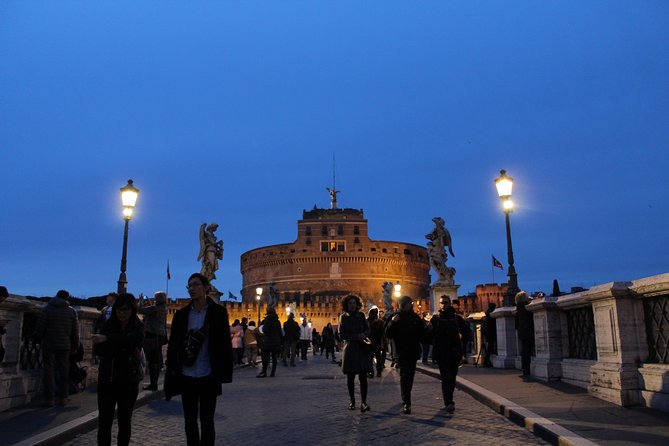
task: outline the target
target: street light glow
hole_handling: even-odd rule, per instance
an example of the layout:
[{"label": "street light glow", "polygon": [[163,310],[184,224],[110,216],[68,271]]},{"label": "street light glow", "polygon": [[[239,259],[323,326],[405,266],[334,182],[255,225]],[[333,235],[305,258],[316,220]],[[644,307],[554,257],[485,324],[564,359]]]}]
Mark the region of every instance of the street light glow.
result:
[{"label": "street light glow", "polygon": [[398,281],[394,286],[394,293],[395,297],[399,298],[401,295],[401,291],[402,287],[400,283]]},{"label": "street light glow", "polygon": [[263,292],[263,288],[261,287],[257,287],[255,291],[256,291],[257,299],[260,299],[260,295],[261,296]]},{"label": "street light glow", "polygon": [[506,211],[508,211],[512,210],[514,206],[513,202],[509,199],[507,199],[503,201],[503,206]]},{"label": "street light glow", "polygon": [[513,183],[513,178],[506,176],[506,171],[501,169],[500,173],[500,177],[495,180],[495,183],[499,197],[503,199],[507,199],[507,198],[511,197],[512,193]]},{"label": "street light glow", "polygon": [[127,185],[121,188],[121,192],[122,206],[132,208],[135,206],[139,191],[133,184],[133,180],[129,179]]}]

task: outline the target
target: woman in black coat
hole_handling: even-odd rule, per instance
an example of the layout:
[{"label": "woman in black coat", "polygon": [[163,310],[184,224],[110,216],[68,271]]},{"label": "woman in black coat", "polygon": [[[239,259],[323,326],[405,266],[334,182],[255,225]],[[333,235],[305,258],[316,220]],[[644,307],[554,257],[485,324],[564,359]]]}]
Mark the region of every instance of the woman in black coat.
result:
[{"label": "woman in black coat", "polygon": [[345,342],[343,353],[342,370],[347,376],[347,383],[350,400],[349,410],[354,410],[356,405],[354,388],[355,376],[359,378],[362,403],[360,407],[362,413],[371,409],[367,404],[367,373],[372,370],[371,347],[364,342],[371,343],[368,338],[369,334],[369,326],[365,317],[360,311],[363,302],[357,295],[347,295],[342,302],[342,308],[344,312],[340,318],[340,336]]},{"label": "woman in black coat", "polygon": [[133,409],[138,395],[139,382],[143,379],[143,372],[140,361],[140,350],[143,342],[144,328],[142,323],[137,316],[137,304],[132,294],[120,294],[113,304],[111,317],[102,327],[100,333],[92,335],[95,354],[100,357],[98,381],[98,400],[99,418],[97,439],[99,445],[106,446],[111,444],[111,432],[115,410],[117,407],[118,431],[118,445],[128,445],[131,437],[131,421]]},{"label": "woman in black coat", "polygon": [[270,376],[275,377],[277,362],[277,354],[281,353],[282,335],[281,326],[275,308],[269,307],[266,316],[261,324],[262,336],[262,371],[256,376],[262,378],[266,377],[268,365],[271,357],[272,365]]}]

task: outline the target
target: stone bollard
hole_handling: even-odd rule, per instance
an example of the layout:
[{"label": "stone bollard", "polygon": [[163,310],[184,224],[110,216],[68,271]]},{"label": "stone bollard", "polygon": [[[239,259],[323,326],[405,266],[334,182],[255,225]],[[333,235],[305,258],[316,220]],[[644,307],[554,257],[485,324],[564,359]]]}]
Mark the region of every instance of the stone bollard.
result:
[{"label": "stone bollard", "polygon": [[498,354],[492,356],[491,360],[495,368],[516,368],[517,358],[519,354],[517,333],[515,327],[515,307],[500,307],[490,314],[496,319],[497,335],[497,348]]}]

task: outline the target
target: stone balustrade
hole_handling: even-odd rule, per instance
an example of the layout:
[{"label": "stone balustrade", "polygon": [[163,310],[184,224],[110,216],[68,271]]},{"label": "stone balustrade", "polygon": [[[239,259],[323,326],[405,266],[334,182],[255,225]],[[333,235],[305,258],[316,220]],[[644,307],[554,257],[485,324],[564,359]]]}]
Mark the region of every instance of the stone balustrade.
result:
[{"label": "stone balustrade", "polygon": [[[597,286],[585,291],[556,298],[537,299],[526,308],[533,313],[535,333],[535,353],[532,359],[532,375],[539,380],[560,380],[586,388],[592,395],[623,406],[643,405],[669,412],[669,273],[627,282],[613,282]],[[498,355],[493,356],[493,366],[501,368],[520,368],[517,336],[514,329],[515,307],[504,307],[496,310],[493,314],[497,321]]]},{"label": "stone balustrade", "polygon": [[[2,336],[2,341],[6,351],[4,360],[0,365],[0,411],[25,404],[41,397],[42,381],[42,364],[40,348],[32,339],[32,335],[37,318],[46,303],[17,296],[11,296],[0,305],[0,322],[6,330],[6,334]],[[97,382],[97,368],[93,366],[92,344],[90,340],[93,329],[93,325],[99,313],[96,309],[85,307],[74,307],[79,317],[81,341],[84,347],[84,358],[80,365],[87,368],[88,373],[87,382]]]}]

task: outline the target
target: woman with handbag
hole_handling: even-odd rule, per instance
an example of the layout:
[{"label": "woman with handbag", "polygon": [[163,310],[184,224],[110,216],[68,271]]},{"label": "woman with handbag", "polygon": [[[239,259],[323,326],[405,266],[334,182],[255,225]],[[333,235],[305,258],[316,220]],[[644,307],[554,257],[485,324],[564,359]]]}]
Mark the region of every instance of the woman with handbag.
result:
[{"label": "woman with handbag", "polygon": [[365,317],[360,311],[362,304],[360,297],[353,295],[348,295],[342,301],[342,307],[343,313],[340,318],[340,336],[345,342],[342,355],[342,372],[347,375],[347,384],[350,401],[349,410],[356,410],[354,383],[357,374],[360,384],[360,391],[362,403],[360,407],[362,413],[371,409],[367,404],[367,373],[372,370],[371,347],[371,342],[368,337],[369,333],[369,326]]},{"label": "woman with handbag", "polygon": [[117,445],[129,445],[131,434],[131,422],[133,409],[138,395],[139,383],[143,378],[144,373],[140,361],[144,330],[144,326],[137,316],[137,304],[133,295],[125,293],[118,296],[113,304],[111,318],[103,325],[99,334],[92,335],[95,353],[100,359],[98,381],[98,402],[99,418],[97,439],[98,445],[105,446],[111,445],[111,432],[115,409],[117,409],[118,429]]}]

